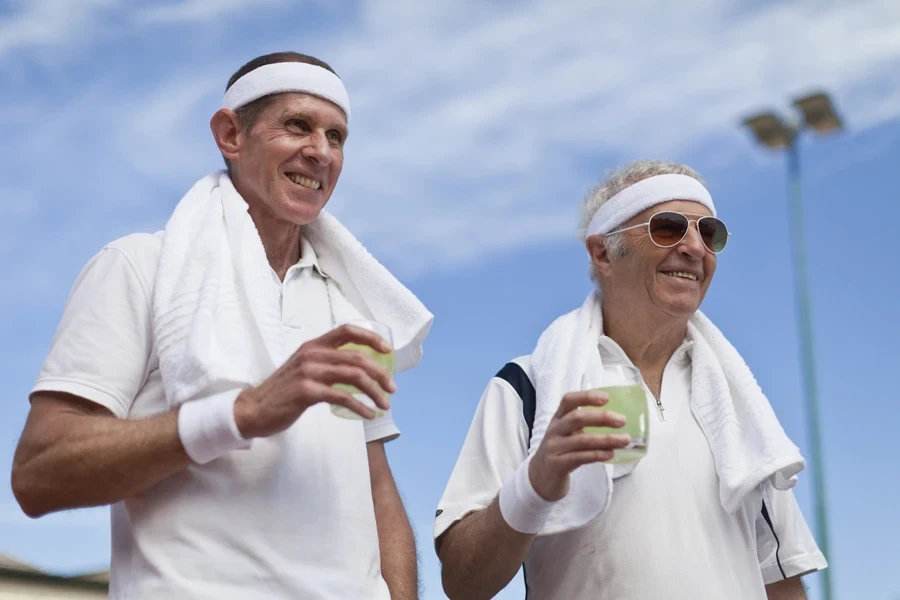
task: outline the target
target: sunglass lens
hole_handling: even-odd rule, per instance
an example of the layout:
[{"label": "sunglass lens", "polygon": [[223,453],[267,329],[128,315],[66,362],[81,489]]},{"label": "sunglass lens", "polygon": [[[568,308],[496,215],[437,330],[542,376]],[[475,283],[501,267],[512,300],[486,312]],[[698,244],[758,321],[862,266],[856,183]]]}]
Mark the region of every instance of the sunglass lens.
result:
[{"label": "sunglass lens", "polygon": [[682,240],[686,233],[688,225],[688,218],[678,213],[670,212],[662,212],[654,215],[651,219],[649,225],[651,239],[658,245],[662,247],[669,247],[673,246]]},{"label": "sunglass lens", "polygon": [[704,244],[712,253],[719,253],[724,249],[727,243],[728,237],[728,233],[726,225],[720,219],[713,217],[702,217],[698,222],[698,228]]}]

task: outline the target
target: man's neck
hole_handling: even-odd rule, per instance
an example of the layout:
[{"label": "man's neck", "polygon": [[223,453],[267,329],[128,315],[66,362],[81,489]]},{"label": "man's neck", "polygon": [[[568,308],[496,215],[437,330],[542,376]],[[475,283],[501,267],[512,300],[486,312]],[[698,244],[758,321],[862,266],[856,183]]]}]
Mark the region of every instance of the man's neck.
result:
[{"label": "man's neck", "polygon": [[687,333],[687,320],[675,319],[656,310],[647,315],[635,314],[633,305],[626,309],[613,300],[604,298],[602,304],[604,334],[614,340],[623,350],[636,367],[643,373],[661,373],[671,357],[683,342]]},{"label": "man's neck", "polygon": [[297,263],[300,258],[300,250],[301,226],[278,219],[263,207],[251,206],[248,211],[259,233],[269,264],[282,282],[290,267]]}]

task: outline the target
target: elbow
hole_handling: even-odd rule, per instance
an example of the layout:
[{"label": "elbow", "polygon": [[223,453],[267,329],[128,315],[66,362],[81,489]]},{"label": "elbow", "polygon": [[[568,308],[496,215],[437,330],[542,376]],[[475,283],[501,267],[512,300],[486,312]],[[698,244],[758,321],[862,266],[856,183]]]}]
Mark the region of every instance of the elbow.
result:
[{"label": "elbow", "polygon": [[464,583],[465,579],[455,570],[447,565],[447,563],[442,563],[441,576],[443,591],[449,600],[481,600],[482,598],[489,599],[494,597],[494,594],[480,594],[473,590],[470,581],[468,586]]},{"label": "elbow", "polygon": [[41,497],[33,478],[23,466],[18,465],[14,465],[11,474],[11,485],[13,494],[17,502],[24,514],[30,518],[35,519],[45,515],[51,511]]},{"label": "elbow", "polygon": [[439,560],[441,564],[441,580],[443,591],[449,600],[458,600],[462,597],[456,583],[458,579],[452,567],[452,562],[446,554],[440,551],[445,549],[441,547],[442,537],[437,540],[436,548]]},{"label": "elbow", "polygon": [[446,577],[442,577],[442,586],[445,594],[448,600],[489,600],[495,596],[496,593],[480,594],[472,590],[459,585],[456,580],[451,581]]},{"label": "elbow", "polygon": [[442,567],[442,587],[445,594],[449,600],[463,600],[465,596],[456,584],[456,578],[450,573],[446,567]]}]

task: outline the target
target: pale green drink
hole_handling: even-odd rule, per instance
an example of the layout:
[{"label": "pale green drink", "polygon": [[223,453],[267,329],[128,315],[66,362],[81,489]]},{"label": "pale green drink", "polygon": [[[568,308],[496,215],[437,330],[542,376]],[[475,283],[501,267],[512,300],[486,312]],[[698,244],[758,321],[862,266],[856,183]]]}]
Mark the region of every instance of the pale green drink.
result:
[{"label": "pale green drink", "polygon": [[609,402],[602,407],[582,407],[586,409],[599,410],[605,410],[623,415],[627,421],[622,428],[600,427],[584,427],[584,433],[607,434],[628,433],[632,439],[628,447],[615,450],[614,458],[606,462],[615,464],[631,462],[642,458],[646,455],[648,442],[649,424],[647,400],[642,383],[593,388],[594,390],[606,393],[609,397]]},{"label": "pale green drink", "polygon": [[[394,353],[383,354],[378,352],[369,346],[352,343],[348,343],[338,348],[341,350],[354,351],[359,352],[371,358],[385,368],[389,373],[393,374],[394,370]],[[384,411],[376,406],[373,400],[367,395],[356,388],[355,386],[343,384],[335,384],[333,388],[344,390],[352,394],[355,399],[373,410],[378,418],[384,416]],[[331,405],[332,413],[337,416],[349,419],[361,420],[362,418],[356,413],[342,406],[336,405]],[[390,398],[389,393],[386,397]]]}]

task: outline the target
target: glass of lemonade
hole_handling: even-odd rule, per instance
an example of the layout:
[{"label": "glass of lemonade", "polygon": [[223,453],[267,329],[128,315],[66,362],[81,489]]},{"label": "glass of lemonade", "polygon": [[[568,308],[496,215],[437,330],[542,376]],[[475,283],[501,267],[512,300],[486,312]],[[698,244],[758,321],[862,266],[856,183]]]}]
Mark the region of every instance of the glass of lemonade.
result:
[{"label": "glass of lemonade", "polygon": [[627,433],[631,436],[631,442],[627,447],[615,450],[614,458],[606,462],[615,464],[635,461],[644,457],[647,451],[649,435],[649,413],[646,394],[640,372],[637,368],[627,365],[610,365],[604,367],[601,386],[597,384],[596,375],[590,376],[586,375],[583,381],[583,389],[605,392],[609,397],[608,403],[602,407],[582,407],[593,410],[606,410],[626,416],[626,424],[621,428],[597,427],[585,427],[583,432],[602,434]]},{"label": "glass of lemonade", "polygon": [[[394,370],[394,352],[383,354],[366,345],[350,343],[342,345],[339,349],[359,352],[371,358],[380,364],[393,376]],[[368,320],[355,320],[344,323],[376,333],[393,348],[393,341],[390,328],[384,324]],[[334,388],[347,391],[358,401],[373,410],[377,419],[385,415],[384,411],[376,406],[373,400],[354,386],[345,384],[334,384]],[[348,419],[362,420],[361,416],[345,407],[331,404],[331,412],[336,416]]]}]

